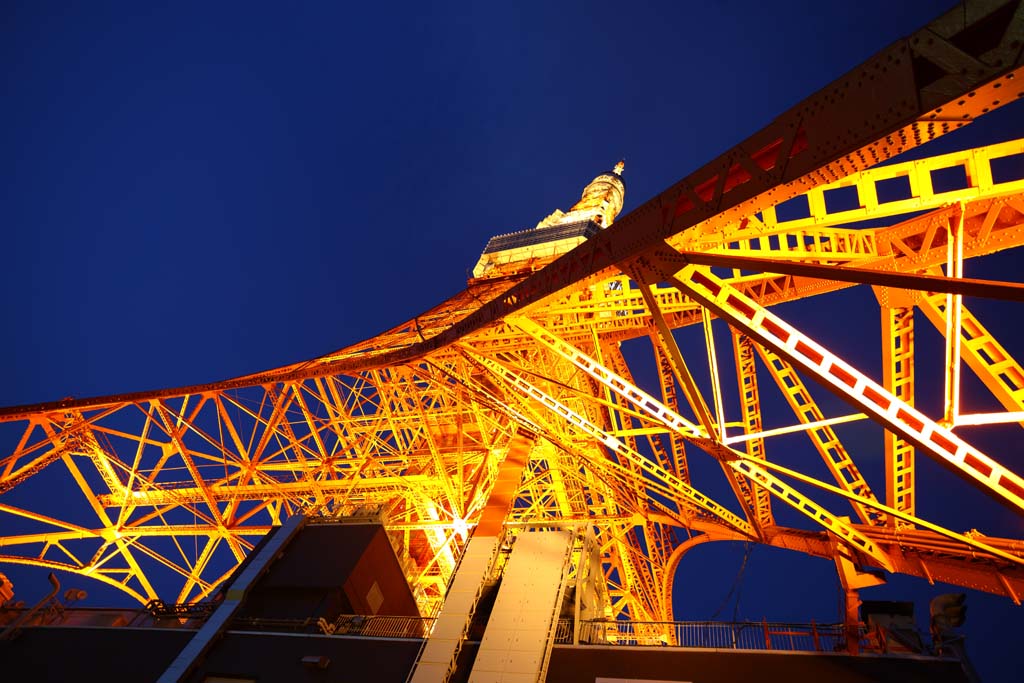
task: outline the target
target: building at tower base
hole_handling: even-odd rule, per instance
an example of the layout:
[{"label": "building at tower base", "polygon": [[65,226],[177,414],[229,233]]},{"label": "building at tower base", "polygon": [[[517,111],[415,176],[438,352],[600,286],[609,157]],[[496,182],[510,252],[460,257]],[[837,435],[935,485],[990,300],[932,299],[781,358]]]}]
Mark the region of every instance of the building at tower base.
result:
[{"label": "building at tower base", "polygon": [[[36,607],[8,605],[0,611],[0,659],[4,680],[110,680],[202,683],[368,681],[398,683],[417,679],[428,643],[437,638],[441,618],[422,617],[382,525],[369,520],[309,520],[294,517],[257,547],[212,602],[196,605],[151,604],[146,610],[77,608],[51,601]],[[580,682],[759,680],[862,682],[879,681],[967,682],[960,660],[891,646],[893,641],[878,629],[863,633],[861,655],[846,654],[842,625],[750,623],[699,623],[647,624],[605,620],[599,616],[601,591],[581,565],[590,563],[583,535],[573,530],[551,530],[500,537],[494,546],[493,562],[486,566],[450,667],[441,678],[451,682],[519,681]],[[511,671],[520,665],[517,643],[530,639],[523,591],[558,596],[545,621],[543,664],[532,679]],[[547,577],[530,558],[539,553],[556,558]],[[557,558],[572,556],[573,569]]]}]

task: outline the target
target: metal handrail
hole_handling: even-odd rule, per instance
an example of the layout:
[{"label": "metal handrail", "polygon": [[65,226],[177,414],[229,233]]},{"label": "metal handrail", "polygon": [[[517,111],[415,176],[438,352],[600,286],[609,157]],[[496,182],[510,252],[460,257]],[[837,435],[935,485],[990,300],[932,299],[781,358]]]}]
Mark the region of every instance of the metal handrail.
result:
[{"label": "metal handrail", "polygon": [[316,619],[310,618],[301,619],[250,617],[236,617],[231,624],[232,630],[281,631],[315,633],[327,635],[354,635],[368,637],[426,639],[436,619],[429,617],[378,615],[379,616],[345,614],[329,621],[323,618]]},{"label": "metal handrail", "polygon": [[[666,622],[611,621],[596,620],[580,622],[579,643],[586,644],[643,646],[666,646],[699,648],[831,652],[846,650],[846,633],[843,624],[792,623],[784,622],[738,622],[682,621]],[[569,619],[559,624],[557,642],[561,644],[571,643],[572,628]],[[860,641],[866,645],[866,629],[861,626]]]}]

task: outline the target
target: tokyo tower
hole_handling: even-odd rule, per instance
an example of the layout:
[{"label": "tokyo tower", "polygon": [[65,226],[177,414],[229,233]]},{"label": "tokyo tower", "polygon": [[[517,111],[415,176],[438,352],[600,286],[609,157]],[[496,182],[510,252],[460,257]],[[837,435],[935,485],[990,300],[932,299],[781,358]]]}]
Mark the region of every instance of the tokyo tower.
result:
[{"label": "tokyo tower", "polygon": [[[1024,177],[1014,170],[1024,152],[1024,138],[948,153],[899,157],[1024,95],[1024,17],[1018,3],[967,3],[881,52],[634,210],[621,216],[630,170],[621,162],[598,174],[566,208],[538,207],[536,227],[495,236],[488,242],[463,291],[382,334],[313,359],[216,383],[0,408],[0,562],[57,570],[105,583],[139,602],[196,603],[209,600],[266,534],[296,514],[325,519],[369,515],[382,521],[423,616],[438,614],[471,539],[511,537],[536,529],[572,529],[586,536],[597,560],[610,621],[672,622],[675,569],[691,549],[712,541],[747,542],[806,554],[833,564],[843,587],[848,624],[856,622],[860,591],[896,573],[973,588],[1019,602],[1024,592],[1024,540],[936,523],[919,514],[918,464],[926,460],[942,466],[942,492],[955,509],[958,492],[972,486],[1019,517],[1024,510],[1024,485],[1014,427],[1024,426],[1024,373],[1018,349],[997,337],[974,301],[1024,302],[1024,285],[985,277],[983,257],[1024,246]],[[831,325],[842,326],[841,291],[871,288],[879,326],[844,333],[879,359],[869,368],[789,320],[787,303],[810,302]],[[89,519],[69,515],[62,500],[11,501],[13,492],[46,470],[71,480]],[[980,412],[964,408],[968,383],[999,408]],[[940,370],[914,362],[925,339],[944,357]]]}]

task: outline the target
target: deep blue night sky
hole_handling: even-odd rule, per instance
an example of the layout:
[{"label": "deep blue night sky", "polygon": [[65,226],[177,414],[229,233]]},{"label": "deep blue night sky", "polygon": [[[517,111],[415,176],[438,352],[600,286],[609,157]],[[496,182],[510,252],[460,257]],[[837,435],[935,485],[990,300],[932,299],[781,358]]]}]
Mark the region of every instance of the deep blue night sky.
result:
[{"label": "deep blue night sky", "polygon": [[[620,2],[416,4],[302,3],[290,8],[244,3],[5,3],[0,10],[0,159],[0,317],[0,406],[220,380],[317,355],[373,335],[420,312],[460,289],[488,237],[531,226],[556,208],[568,209],[589,179],[626,157],[626,212],[763,126],[772,118],[952,5],[944,1],[646,3],[643,8]],[[767,548],[754,550],[742,583],[739,617],[835,621],[839,602],[833,565]],[[740,545],[712,544],[694,551],[679,573],[677,619],[709,619],[724,599],[744,555]],[[999,680],[1023,612],[1004,599],[971,592],[967,640],[983,675]],[[943,141],[943,150],[1024,136],[1020,104]],[[895,576],[888,585],[863,597],[915,599],[919,614],[942,588]],[[835,324],[826,308],[800,305],[779,312],[831,344]],[[45,578],[19,568],[4,568],[25,600],[45,592]],[[862,310],[864,325],[878,325],[872,296],[847,293],[837,301]],[[951,490],[933,493],[932,507],[963,506],[961,482],[945,474]],[[1021,520],[1002,514],[980,530],[1021,536]],[[999,458],[1020,471],[1019,451]],[[1012,277],[1013,262],[996,264]],[[733,602],[718,617],[733,617]]]}]

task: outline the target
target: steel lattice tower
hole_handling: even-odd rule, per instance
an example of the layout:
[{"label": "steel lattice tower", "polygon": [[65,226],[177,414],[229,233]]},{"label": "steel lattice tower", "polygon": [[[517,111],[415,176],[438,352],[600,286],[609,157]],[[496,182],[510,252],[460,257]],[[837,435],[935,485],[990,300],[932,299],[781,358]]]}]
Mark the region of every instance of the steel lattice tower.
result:
[{"label": "steel lattice tower", "polygon": [[[208,598],[268,530],[296,512],[327,516],[380,511],[424,613],[435,613],[458,559],[496,486],[512,487],[507,529],[575,523],[594,530],[615,618],[670,622],[674,571],[686,551],[709,540],[751,541],[833,560],[855,611],[855,590],[876,580],[873,568],[966,586],[1018,599],[1024,591],[1024,540],[953,531],[916,515],[915,459],[929,458],[947,468],[950,491],[971,484],[1019,515],[1024,508],[1024,482],[1012,452],[983,453],[963,428],[1024,422],[1024,368],[962,301],[965,296],[1024,302],[1021,285],[964,277],[964,261],[1024,245],[1024,181],[1001,178],[998,160],[1024,153],[1024,139],[886,166],[878,164],[964,125],[1024,94],[1024,15],[1014,2],[957,9],[880,53],[611,226],[606,194],[577,205],[599,228],[570,252],[538,253],[493,263],[456,296],[381,335],[322,357],[220,383],[0,409],[13,440],[2,445],[0,493],[10,491],[46,468],[62,468],[76,483],[94,515],[91,524],[63,518],[61,501],[39,500],[30,509],[0,502],[0,561],[63,570],[109,583],[139,601],[197,602]],[[850,330],[881,356],[881,374],[853,365],[775,312],[776,305],[810,297],[826,311],[832,293],[854,286],[874,288],[881,330]],[[915,403],[915,329],[931,326],[943,337],[946,362],[942,414],[924,414]],[[869,466],[839,439],[836,425],[871,424],[885,463]],[[1002,413],[966,414],[959,400],[964,365],[1004,409]],[[731,499],[713,500],[689,464],[698,458],[713,462],[730,486]],[[807,436],[802,453],[772,452],[772,439],[796,432]],[[782,427],[761,413],[770,400],[791,410]],[[827,391],[850,406],[831,415],[819,397]],[[795,198],[807,208],[794,218],[775,209]],[[951,189],[937,181],[948,168],[966,179]],[[679,330],[697,329],[704,343],[682,344]],[[176,593],[158,596],[159,585],[176,577]],[[901,197],[885,196],[892,181],[906,186]],[[644,341],[645,353],[623,351],[632,340]],[[781,508],[801,526],[775,522]]]}]

